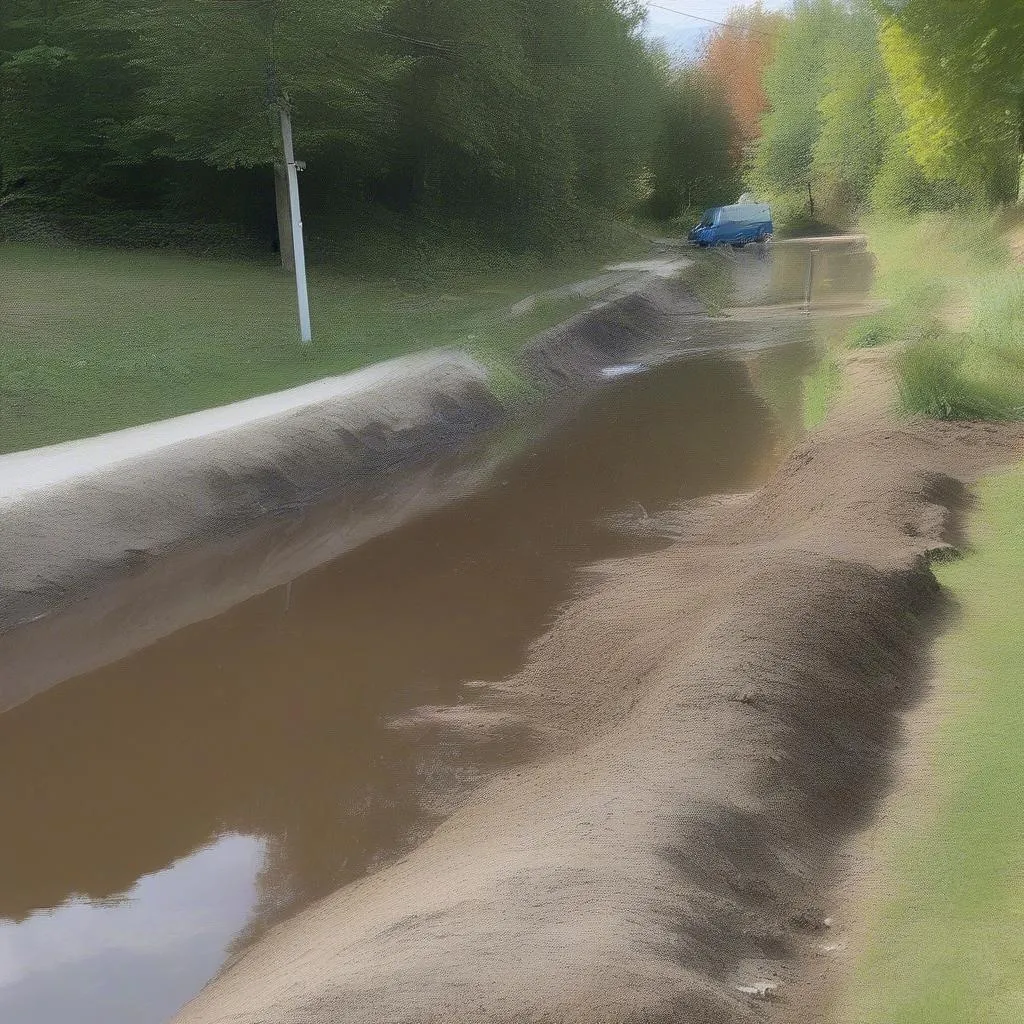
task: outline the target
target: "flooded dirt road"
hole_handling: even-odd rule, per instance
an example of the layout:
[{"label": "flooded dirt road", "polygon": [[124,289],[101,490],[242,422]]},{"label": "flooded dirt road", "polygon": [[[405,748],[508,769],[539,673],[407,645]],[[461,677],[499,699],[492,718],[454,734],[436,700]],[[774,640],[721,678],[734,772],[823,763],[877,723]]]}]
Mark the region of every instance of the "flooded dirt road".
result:
[{"label": "flooded dirt road", "polygon": [[[512,730],[452,729],[429,710],[463,704],[470,725],[479,682],[499,681],[520,669],[533,642],[580,585],[578,570],[597,559],[635,553],[664,543],[653,530],[629,530],[686,498],[750,490],[762,482],[801,433],[800,389],[818,354],[812,328],[789,324],[766,340],[749,325],[731,330],[755,351],[665,363],[645,374],[624,376],[546,436],[526,443],[475,497],[412,522],[298,578],[170,635],[120,660],[57,686],[0,717],[0,1020],[14,1024],[161,1024],[204,985],[230,955],[278,919],[408,851],[479,780],[530,755],[530,742]],[[775,267],[749,261],[747,302],[770,300],[798,287],[802,261],[788,256]]]}]

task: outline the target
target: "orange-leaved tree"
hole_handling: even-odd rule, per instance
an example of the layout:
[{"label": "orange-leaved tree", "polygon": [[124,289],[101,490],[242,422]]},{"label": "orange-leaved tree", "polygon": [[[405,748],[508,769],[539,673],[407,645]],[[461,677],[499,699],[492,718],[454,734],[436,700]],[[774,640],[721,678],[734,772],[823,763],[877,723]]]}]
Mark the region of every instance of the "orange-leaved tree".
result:
[{"label": "orange-leaved tree", "polygon": [[701,63],[707,73],[718,85],[735,122],[736,132],[737,159],[742,159],[753,142],[759,137],[761,120],[768,106],[763,83],[764,70],[771,61],[779,31],[785,16],[781,13],[765,10],[759,1],[750,6],[733,8],[723,25],[713,30],[706,39],[701,57]]}]

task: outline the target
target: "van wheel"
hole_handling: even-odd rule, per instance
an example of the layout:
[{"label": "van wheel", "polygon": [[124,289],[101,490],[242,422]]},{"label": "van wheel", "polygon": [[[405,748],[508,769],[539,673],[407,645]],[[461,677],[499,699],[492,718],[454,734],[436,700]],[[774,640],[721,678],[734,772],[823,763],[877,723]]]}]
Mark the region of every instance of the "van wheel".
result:
[{"label": "van wheel", "polygon": [[740,250],[744,248],[746,243],[742,242],[736,242],[731,243],[733,250]]}]

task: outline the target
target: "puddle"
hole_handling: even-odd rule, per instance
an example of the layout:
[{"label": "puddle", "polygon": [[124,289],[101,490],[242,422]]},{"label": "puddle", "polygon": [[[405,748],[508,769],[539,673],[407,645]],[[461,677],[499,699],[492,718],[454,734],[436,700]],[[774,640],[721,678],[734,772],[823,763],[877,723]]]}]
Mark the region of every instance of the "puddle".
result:
[{"label": "puddle", "polygon": [[[276,920],[405,852],[480,779],[529,755],[530,738],[483,712],[487,688],[520,668],[532,643],[576,589],[581,565],[666,542],[614,527],[615,521],[652,517],[680,500],[749,490],[764,480],[801,431],[800,382],[816,358],[808,330],[792,329],[791,344],[761,350],[740,362],[717,357],[662,364],[614,379],[592,403],[506,462],[477,496],[426,515],[308,573],[33,698],[0,718],[0,1020],[36,1024],[159,1024],[196,993],[227,957]],[[282,541],[271,531],[250,546],[245,557],[258,566]],[[212,560],[193,579],[211,587],[238,564]],[[455,724],[436,708],[465,705]],[[312,521],[330,529],[330,509],[318,509]]]},{"label": "puddle", "polygon": [[20,922],[0,922],[0,988],[5,1022],[63,1021],[78,1024],[107,1024],[111,1021],[162,1024],[183,987],[199,988],[219,967],[232,940],[244,926],[255,900],[265,844],[254,837],[231,835],[219,839],[161,871],[140,878],[128,892],[107,900],[70,899],[53,909],[36,911]]}]

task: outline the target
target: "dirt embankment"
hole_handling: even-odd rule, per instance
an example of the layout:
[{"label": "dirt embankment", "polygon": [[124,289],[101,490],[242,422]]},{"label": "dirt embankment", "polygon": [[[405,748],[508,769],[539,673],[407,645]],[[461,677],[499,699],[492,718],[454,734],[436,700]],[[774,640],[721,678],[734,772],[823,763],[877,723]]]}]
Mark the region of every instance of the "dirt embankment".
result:
[{"label": "dirt embankment", "polygon": [[926,640],[945,608],[928,560],[963,544],[961,516],[970,501],[966,483],[985,468],[1021,458],[1021,428],[910,423],[889,420],[878,357],[863,353],[851,360],[852,399],[788,459],[773,481],[757,494],[682,508],[658,524],[672,541],[656,553],[595,568],[585,597],[565,610],[521,674],[489,692],[495,720],[529,724],[545,752],[539,760],[487,784],[407,858],[339,892],[273,931],[229,967],[175,1019],[175,1024],[422,1024],[426,1022],[731,1022],[800,1019],[809,1009],[794,998],[801,981],[826,969],[835,944],[827,920],[844,847],[890,784],[904,713],[926,691]]},{"label": "dirt embankment", "polygon": [[[355,537],[369,531],[363,505],[379,520],[379,506],[419,487],[424,468],[454,451],[480,443],[482,437],[507,419],[511,410],[490,391],[487,369],[465,353],[438,351],[407,357],[288,392],[98,438],[0,457],[0,512],[5,520],[0,542],[0,633],[44,615],[154,561],[172,548],[234,534],[271,514],[309,506],[330,496],[352,505],[348,531]],[[534,340],[523,356],[523,373],[546,395],[586,391],[602,381],[602,367],[643,353],[650,344],[687,344],[673,329],[673,315],[700,309],[681,281],[657,278],[625,296],[590,309]],[[0,692],[0,705],[11,702]]]},{"label": "dirt embankment", "polygon": [[602,368],[657,350],[664,345],[673,343],[682,350],[694,339],[680,332],[680,318],[698,316],[705,308],[681,282],[660,279],[612,301],[600,303],[537,336],[523,351],[523,361],[528,377],[549,389],[585,387],[600,379]]},{"label": "dirt embankment", "polygon": [[[330,493],[364,486],[450,449],[499,421],[502,407],[487,388],[486,372],[466,356],[443,353],[397,361],[352,376],[353,383],[331,398],[234,423],[231,407],[102,438],[9,456],[0,461],[0,509],[5,523],[0,542],[0,632],[41,615],[143,565],[176,545],[237,530],[267,515]],[[216,422],[189,432],[177,429],[178,424],[207,416]]]}]

